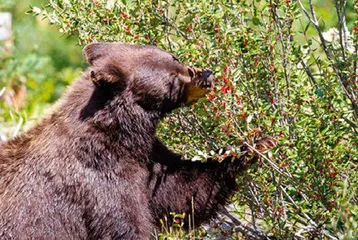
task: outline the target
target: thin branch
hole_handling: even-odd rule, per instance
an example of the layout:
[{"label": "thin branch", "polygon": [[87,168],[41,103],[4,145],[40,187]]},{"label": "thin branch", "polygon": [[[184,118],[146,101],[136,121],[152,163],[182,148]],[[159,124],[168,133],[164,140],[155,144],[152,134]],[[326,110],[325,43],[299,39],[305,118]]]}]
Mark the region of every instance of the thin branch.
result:
[{"label": "thin branch", "polygon": [[[170,30],[169,29],[169,24],[166,24],[165,27],[166,34],[166,38],[168,43],[169,49],[172,53],[173,51],[172,42],[170,37],[169,34]],[[164,19],[169,19],[169,8],[166,8],[164,17],[166,18]]]},{"label": "thin branch", "polygon": [[287,46],[285,46],[282,31],[282,29],[279,23],[280,16],[279,15],[277,11],[276,5],[271,2],[273,1],[270,1],[270,2],[272,6],[272,11],[271,11],[276,27],[278,31],[277,31],[279,35],[280,41],[279,41],[281,46],[282,52],[282,61],[285,79],[286,83],[287,93],[287,97],[290,98],[290,87],[289,78],[287,70],[288,61],[287,60]]},{"label": "thin branch", "polygon": [[320,87],[318,83],[315,79],[311,71],[306,64],[302,58],[301,57],[300,62],[302,65],[305,71],[309,77],[309,78],[313,83],[315,85],[316,89],[320,89]]},{"label": "thin branch", "polygon": [[336,0],[335,2],[335,6],[338,18],[338,22],[339,40],[340,44],[342,53],[342,55],[344,62],[346,59],[345,52],[348,47],[347,35],[346,16],[345,18],[346,8],[346,0],[343,0],[343,4],[338,4],[342,1],[339,0]]},{"label": "thin branch", "polygon": [[279,173],[282,175],[284,175],[288,177],[292,178],[292,176],[284,172],[282,172],[280,168],[273,162],[260,152],[258,151],[253,147],[245,141],[244,144],[247,146],[253,151],[268,162],[272,167],[274,169]]}]

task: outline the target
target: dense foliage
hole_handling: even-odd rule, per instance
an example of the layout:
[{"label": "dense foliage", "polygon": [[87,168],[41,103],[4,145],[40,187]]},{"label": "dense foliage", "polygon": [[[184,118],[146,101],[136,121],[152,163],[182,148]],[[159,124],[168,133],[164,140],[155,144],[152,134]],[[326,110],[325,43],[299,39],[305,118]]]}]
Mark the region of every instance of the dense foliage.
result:
[{"label": "dense foliage", "polygon": [[[207,99],[189,108],[175,113],[164,122],[159,130],[161,138],[176,151],[181,151],[186,157],[201,161],[212,154],[212,150],[229,144],[236,147],[231,154],[240,154],[239,146],[245,144],[262,155],[261,160],[248,173],[237,177],[242,185],[234,199],[238,208],[233,212],[242,225],[235,225],[235,230],[257,239],[272,237],[279,239],[290,239],[294,238],[353,239],[358,225],[358,179],[356,175],[358,159],[358,116],[357,43],[358,37],[357,2],[337,1],[330,5],[335,21],[331,29],[325,28],[325,21],[317,15],[315,3],[289,0],[251,1],[228,1],[224,0],[208,1],[181,0],[175,1],[110,1],[98,0],[92,1],[52,0],[46,8],[32,7],[30,12],[47,18],[64,34],[77,36],[80,45],[95,41],[114,41],[156,45],[177,55],[180,60],[195,66],[208,68],[214,71],[217,78],[215,89],[207,95]],[[261,153],[255,149],[254,141],[266,135],[274,136],[277,140],[277,147],[268,153]],[[220,161],[221,156],[214,156]]]}]

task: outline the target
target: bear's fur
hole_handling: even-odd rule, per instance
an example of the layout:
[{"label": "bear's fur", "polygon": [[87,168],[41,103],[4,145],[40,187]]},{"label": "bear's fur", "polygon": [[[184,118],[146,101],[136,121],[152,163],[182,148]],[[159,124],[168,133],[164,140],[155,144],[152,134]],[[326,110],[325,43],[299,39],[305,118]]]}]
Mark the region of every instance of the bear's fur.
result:
[{"label": "bear's fur", "polygon": [[127,239],[140,240],[149,239],[152,229],[159,224],[159,220],[171,212],[191,213],[191,200],[194,199],[195,221],[197,225],[213,217],[219,208],[223,206],[236,187],[235,175],[247,166],[246,155],[232,162],[229,158],[220,163],[208,159],[207,163],[184,161],[181,156],[170,151],[155,136],[156,126],[162,118],[176,108],[194,102],[208,91],[213,77],[210,72],[187,67],[170,54],[152,46],[141,46],[110,43],[95,43],[87,46],[83,51],[90,68],[70,88],[50,114],[30,130],[0,145],[0,239]]}]

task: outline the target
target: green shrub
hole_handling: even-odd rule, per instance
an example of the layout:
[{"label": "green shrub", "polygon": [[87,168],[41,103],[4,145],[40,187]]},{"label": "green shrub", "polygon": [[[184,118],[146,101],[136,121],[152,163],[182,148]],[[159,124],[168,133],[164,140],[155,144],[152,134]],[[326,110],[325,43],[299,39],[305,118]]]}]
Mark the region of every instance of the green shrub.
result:
[{"label": "green shrub", "polygon": [[[358,29],[357,19],[352,19],[346,27],[344,15],[357,17],[357,2],[336,1],[329,11],[337,13],[338,31],[324,29],[324,22],[316,16],[315,5],[292,0],[248,1],[228,1],[224,0],[208,1],[180,0],[176,1],[85,1],[51,0],[46,9],[32,8],[33,13],[43,15],[59,28],[60,33],[77,36],[81,45],[95,41],[113,41],[142,44],[154,44],[177,55],[181,61],[200,67],[210,68],[217,76],[215,90],[207,95],[207,99],[191,107],[178,111],[164,121],[159,130],[160,137],[176,151],[181,151],[186,157],[202,160],[211,154],[211,150],[228,144],[235,146],[233,154],[240,154],[238,146],[245,144],[254,149],[254,141],[265,135],[275,136],[278,146],[271,152],[262,155],[261,160],[249,172],[237,177],[242,186],[234,199],[240,208],[235,214],[248,221],[251,229],[245,229],[253,236],[265,236],[279,239],[312,238],[334,239],[339,238],[352,239],[357,225],[357,130],[358,119],[357,46]],[[240,227],[236,230],[244,232]]]}]

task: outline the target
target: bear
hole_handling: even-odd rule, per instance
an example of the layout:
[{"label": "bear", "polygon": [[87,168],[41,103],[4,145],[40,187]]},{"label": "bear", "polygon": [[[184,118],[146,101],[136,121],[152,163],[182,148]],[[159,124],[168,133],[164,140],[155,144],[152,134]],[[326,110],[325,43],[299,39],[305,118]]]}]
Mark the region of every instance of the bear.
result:
[{"label": "bear", "polygon": [[84,48],[83,53],[89,67],[69,88],[49,114],[26,132],[0,144],[0,239],[127,239],[140,240],[149,239],[154,228],[160,226],[160,220],[172,212],[182,213],[195,211],[195,224],[198,225],[214,217],[220,208],[224,206],[237,187],[235,176],[246,169],[257,157],[249,157],[249,151],[243,150],[243,154],[236,160],[229,156],[220,162],[208,158],[206,162],[197,162],[185,160],[182,156],[169,150],[156,136],[156,127],[161,120],[177,108],[193,104],[212,88],[214,76],[210,70],[190,67],[182,63],[173,55],[154,46],[145,46],[117,43],[91,43]]}]

